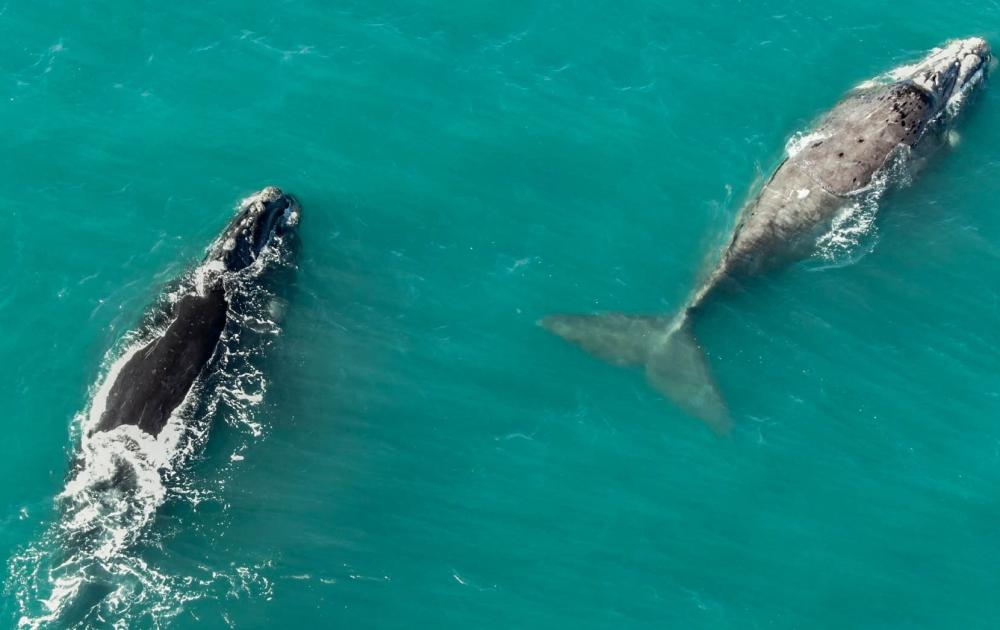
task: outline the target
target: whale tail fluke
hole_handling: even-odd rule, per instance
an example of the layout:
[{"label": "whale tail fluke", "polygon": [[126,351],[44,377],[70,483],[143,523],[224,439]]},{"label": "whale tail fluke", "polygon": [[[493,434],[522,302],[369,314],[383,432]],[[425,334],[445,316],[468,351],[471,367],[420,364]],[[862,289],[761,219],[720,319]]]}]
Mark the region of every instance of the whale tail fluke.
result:
[{"label": "whale tail fluke", "polygon": [[539,322],[545,329],[569,341],[576,343],[589,352],[614,364],[622,366],[635,365],[643,366],[649,383],[688,414],[703,421],[717,434],[727,435],[732,427],[729,413],[709,368],[707,360],[694,335],[690,320],[686,311],[676,317],[630,315],[615,313],[588,315],[557,315],[546,317]]}]

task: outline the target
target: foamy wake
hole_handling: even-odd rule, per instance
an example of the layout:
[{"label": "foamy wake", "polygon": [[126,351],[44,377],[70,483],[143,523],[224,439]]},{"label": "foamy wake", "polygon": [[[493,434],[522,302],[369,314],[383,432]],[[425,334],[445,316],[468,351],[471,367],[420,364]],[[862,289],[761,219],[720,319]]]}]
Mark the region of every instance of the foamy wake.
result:
[{"label": "foamy wake", "polygon": [[[158,627],[180,612],[187,602],[216,593],[267,594],[271,585],[257,573],[259,567],[231,567],[229,573],[207,569],[196,575],[169,575],[148,564],[138,546],[157,547],[162,536],[152,526],[159,508],[167,501],[196,506],[219,492],[187,479],[184,471],[204,445],[213,419],[228,423],[245,438],[228,460],[238,461],[249,442],[264,434],[266,426],[257,413],[268,384],[258,365],[266,347],[279,331],[268,310],[274,296],[257,282],[265,268],[288,264],[287,248],[278,239],[254,265],[238,273],[222,276],[230,304],[229,320],[207,375],[199,379],[157,438],[128,424],[109,431],[89,434],[102,415],[112,384],[128,359],[165,330],[160,326],[132,332],[104,358],[103,376],[91,390],[89,407],[72,419],[71,440],[79,446],[66,486],[56,499],[56,516],[42,536],[10,559],[7,589],[20,608],[19,628],[110,626],[123,629],[137,624]],[[200,284],[205,273],[218,273],[204,265],[194,271],[166,301],[171,303]]]},{"label": "foamy wake", "polygon": [[829,230],[818,238],[816,244],[816,258],[827,266],[839,266],[855,262],[872,250],[877,240],[877,226],[875,221],[878,211],[878,200],[863,199],[843,208],[833,219]]},{"label": "foamy wake", "polygon": [[844,206],[834,217],[828,230],[817,238],[813,258],[822,268],[842,266],[856,262],[873,250],[878,239],[877,217],[882,199],[887,191],[894,187],[908,186],[912,181],[911,167],[911,150],[902,146],[890,156],[887,165],[877,172],[871,185],[846,200]]}]

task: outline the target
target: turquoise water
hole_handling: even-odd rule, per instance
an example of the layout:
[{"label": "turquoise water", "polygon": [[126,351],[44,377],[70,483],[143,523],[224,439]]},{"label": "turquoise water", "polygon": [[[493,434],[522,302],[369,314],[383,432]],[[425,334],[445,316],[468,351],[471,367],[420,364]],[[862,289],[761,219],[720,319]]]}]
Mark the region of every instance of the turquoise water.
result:
[{"label": "turquoise water", "polygon": [[137,627],[553,628],[679,627],[690,628],[996,627],[1000,623],[995,528],[1000,519],[999,279],[1000,93],[990,85],[960,126],[961,139],[912,185],[882,202],[877,226],[840,265],[797,264],[715,304],[697,329],[736,421],[732,438],[721,441],[646,387],[640,374],[603,364],[533,325],[545,313],[602,310],[668,312],[681,303],[755,182],[777,164],[786,141],[857,83],[950,38],[978,33],[1000,46],[1000,8],[984,3],[759,2],[694,4],[675,2],[227,2],[175,4],[8,2],[0,9],[0,119],[6,138],[0,173],[6,240],[0,252],[0,394],[5,404],[0,525],[4,580],[3,628],[44,615],[45,579],[30,581],[19,557],[49,536],[74,450],[72,431],[115,347],[170,281],[196,262],[241,197],[271,182],[297,195],[304,209],[296,271],[276,292],[280,331],[261,360],[260,404],[218,413],[210,438],[131,555],[138,572],[123,609],[88,621]]}]

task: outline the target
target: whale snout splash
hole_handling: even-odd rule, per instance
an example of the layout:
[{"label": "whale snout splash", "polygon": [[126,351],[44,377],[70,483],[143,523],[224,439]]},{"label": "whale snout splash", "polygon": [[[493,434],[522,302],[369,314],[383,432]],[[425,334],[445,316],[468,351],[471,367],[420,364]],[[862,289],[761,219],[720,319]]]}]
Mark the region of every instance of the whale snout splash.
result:
[{"label": "whale snout splash", "polygon": [[908,181],[898,176],[913,156],[926,156],[945,142],[955,120],[969,102],[969,96],[983,84],[991,59],[990,47],[983,38],[973,37],[947,42],[914,64],[902,66],[859,85],[819,121],[816,127],[789,145],[788,154],[755,197],[742,208],[732,236],[706,280],[694,290],[683,307],[674,316],[641,316],[622,314],[552,315],[538,322],[549,331],[614,364],[642,367],[650,384],[688,414],[702,420],[717,433],[726,434],[731,428],[730,414],[693,330],[697,313],[719,293],[726,280],[748,277],[811,255],[847,209],[877,202],[888,186]]}]

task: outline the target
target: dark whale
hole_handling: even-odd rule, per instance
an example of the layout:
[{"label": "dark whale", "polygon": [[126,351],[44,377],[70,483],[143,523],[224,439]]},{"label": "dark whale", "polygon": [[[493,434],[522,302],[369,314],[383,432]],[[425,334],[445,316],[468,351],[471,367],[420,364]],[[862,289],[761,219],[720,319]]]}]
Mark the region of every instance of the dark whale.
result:
[{"label": "dark whale", "polygon": [[123,425],[133,425],[153,436],[158,435],[174,411],[182,402],[212,357],[226,324],[230,305],[223,284],[224,274],[238,272],[252,265],[269,245],[274,237],[280,235],[298,222],[299,208],[295,200],[275,187],[268,187],[243,201],[239,212],[208,251],[198,279],[190,279],[182,294],[165,318],[169,323],[162,333],[133,354],[122,367],[110,388],[102,415],[93,432],[109,431]]},{"label": "dark whale", "polygon": [[755,198],[743,208],[733,235],[715,267],[675,316],[639,316],[623,314],[554,315],[539,322],[550,331],[615,364],[644,366],[649,383],[676,403],[683,411],[708,423],[715,432],[728,433],[731,423],[728,411],[691,327],[700,308],[729,280],[750,276],[810,255],[818,237],[829,231],[833,218],[884,182],[892,166],[901,162],[918,163],[941,143],[970,93],[982,84],[991,56],[985,40],[975,37],[950,42],[913,65],[900,67],[853,90],[820,121],[777,168]]},{"label": "dark whale", "polygon": [[[125,338],[132,340],[113,362],[95,390],[85,414],[80,414],[80,439],[67,482],[57,501],[61,516],[33,548],[21,556],[20,571],[29,578],[45,608],[31,627],[105,627],[108,611],[119,610],[108,599],[153,595],[161,589],[163,577],[138,557],[135,548],[166,497],[174,479],[206,437],[213,402],[225,397],[224,388],[244,386],[233,382],[254,372],[248,359],[262,348],[256,344],[274,323],[268,320],[269,285],[289,271],[300,210],[294,198],[271,186],[241,201],[236,215],[210,246],[203,261],[167,287],[142,324]],[[178,413],[190,403],[193,414]]]}]

